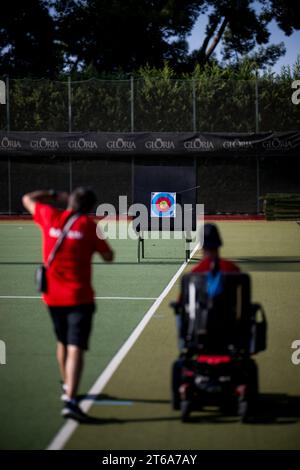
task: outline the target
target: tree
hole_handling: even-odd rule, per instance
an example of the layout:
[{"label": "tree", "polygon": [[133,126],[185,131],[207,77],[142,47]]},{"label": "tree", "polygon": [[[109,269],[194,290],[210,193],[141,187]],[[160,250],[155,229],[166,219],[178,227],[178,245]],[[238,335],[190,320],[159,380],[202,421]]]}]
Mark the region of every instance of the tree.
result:
[{"label": "tree", "polygon": [[294,30],[300,30],[300,5],[298,1],[292,0],[269,0],[263,1],[261,0],[263,7],[264,14],[267,21],[269,20],[275,19],[279,27],[284,31],[286,35],[290,36]]},{"label": "tree", "polygon": [[7,74],[14,77],[52,77],[56,75],[61,65],[60,55],[58,46],[55,42],[55,26],[54,21],[49,12],[47,2],[40,0],[26,0],[26,2],[21,2],[17,0],[10,0],[1,3],[0,28],[0,51],[1,55],[0,68],[0,75]]},{"label": "tree", "polygon": [[148,64],[152,66],[161,67],[166,59],[173,66],[185,62],[188,52],[186,36],[191,29],[198,15],[200,2],[192,0],[126,0],[70,0],[53,1],[56,12],[56,19],[59,29],[61,43],[65,45],[65,57],[69,68],[84,68],[90,64],[98,71],[116,71],[120,69],[126,72],[131,72],[140,66]]},{"label": "tree", "polygon": [[[196,64],[204,65],[213,60],[216,47],[222,42],[223,56],[224,60],[236,61],[248,54],[258,68],[274,64],[285,51],[284,44],[268,44],[270,35],[268,25],[275,15],[278,25],[289,35],[294,28],[299,28],[299,17],[294,17],[299,7],[295,6],[292,1],[276,0],[261,1],[248,0],[126,0],[52,0],[57,13],[56,18],[60,35],[61,43],[65,45],[65,59],[69,69],[74,70],[91,66],[98,72],[122,70],[126,72],[132,72],[141,66],[162,67],[166,60],[177,72],[191,71]],[[199,49],[188,55],[186,38],[200,14],[207,14],[208,22],[203,41]]]},{"label": "tree", "polygon": [[[221,43],[223,59],[227,62],[238,64],[243,58],[248,57],[258,68],[273,64],[285,52],[284,44],[269,44],[270,35],[268,27],[273,18],[287,35],[300,28],[300,11],[299,3],[289,0],[110,0],[29,0],[22,2],[15,0],[5,0],[1,6],[0,27],[0,75],[7,74],[14,77],[57,77],[61,73],[78,72],[86,74],[93,70],[97,75],[110,74],[119,75],[131,73],[147,65],[157,68],[162,68],[166,62],[178,73],[192,71],[196,65],[214,64],[216,47]],[[207,15],[208,21],[203,41],[199,49],[189,54],[186,40],[199,15]]]},{"label": "tree", "polygon": [[[191,56],[192,62],[197,62],[203,64],[207,63],[211,58],[218,44],[222,42],[223,50],[223,59],[227,61],[235,58],[239,59],[247,55],[255,62],[258,68],[268,65],[274,65],[280,56],[285,53],[284,43],[267,45],[269,41],[270,33],[268,29],[269,24],[274,18],[277,22],[279,27],[288,35],[292,33],[294,29],[300,29],[300,10],[299,3],[289,0],[261,0],[257,1],[255,6],[253,0],[206,0],[200,8],[200,13],[208,13],[208,23],[205,34],[205,37],[199,50],[194,51]],[[258,49],[253,52],[257,45]],[[260,9],[258,3],[260,3]]]}]

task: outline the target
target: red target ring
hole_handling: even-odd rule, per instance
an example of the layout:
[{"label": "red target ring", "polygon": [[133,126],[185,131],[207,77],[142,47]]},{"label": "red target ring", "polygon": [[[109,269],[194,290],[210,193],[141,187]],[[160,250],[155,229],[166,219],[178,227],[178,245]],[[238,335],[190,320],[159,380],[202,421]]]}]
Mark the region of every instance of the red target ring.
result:
[{"label": "red target ring", "polygon": [[168,198],[164,197],[159,197],[161,198],[158,198],[155,204],[157,208],[158,211],[163,212],[167,212],[172,205],[172,203]]}]

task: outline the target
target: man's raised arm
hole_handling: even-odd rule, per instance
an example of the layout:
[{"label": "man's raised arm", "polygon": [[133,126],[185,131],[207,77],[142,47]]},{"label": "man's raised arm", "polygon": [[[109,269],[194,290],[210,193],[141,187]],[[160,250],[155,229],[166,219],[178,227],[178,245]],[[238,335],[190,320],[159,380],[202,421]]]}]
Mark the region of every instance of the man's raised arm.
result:
[{"label": "man's raised arm", "polygon": [[22,197],[22,201],[23,205],[28,212],[33,215],[35,211],[35,206],[37,202],[48,204],[55,202],[68,203],[69,194],[66,192],[57,192],[54,190],[37,190],[26,194]]}]

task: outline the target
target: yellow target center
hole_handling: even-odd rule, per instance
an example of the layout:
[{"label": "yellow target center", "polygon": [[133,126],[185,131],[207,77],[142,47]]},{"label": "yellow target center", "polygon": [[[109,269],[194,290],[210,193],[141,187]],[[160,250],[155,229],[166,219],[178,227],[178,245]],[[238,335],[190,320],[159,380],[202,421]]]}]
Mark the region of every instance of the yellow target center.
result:
[{"label": "yellow target center", "polygon": [[165,201],[161,201],[159,205],[161,209],[166,209],[168,206],[167,202]]}]

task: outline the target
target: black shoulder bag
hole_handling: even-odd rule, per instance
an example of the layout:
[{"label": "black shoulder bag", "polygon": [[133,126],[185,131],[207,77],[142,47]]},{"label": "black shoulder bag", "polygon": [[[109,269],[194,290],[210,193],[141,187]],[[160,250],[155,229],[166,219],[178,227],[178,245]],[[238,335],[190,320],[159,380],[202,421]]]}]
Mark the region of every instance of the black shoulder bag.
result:
[{"label": "black shoulder bag", "polygon": [[35,276],[37,288],[38,292],[47,293],[47,283],[46,272],[52,263],[57,253],[69,231],[71,227],[74,223],[81,215],[77,213],[71,216],[67,221],[63,228],[61,233],[48,257],[46,264],[41,265],[37,268]]}]

